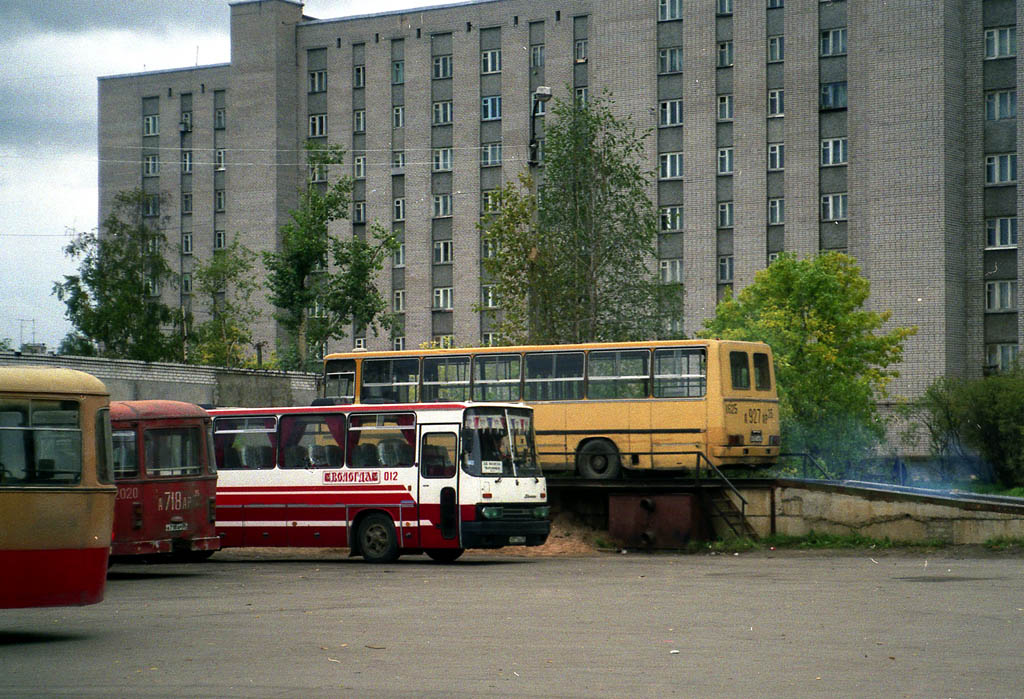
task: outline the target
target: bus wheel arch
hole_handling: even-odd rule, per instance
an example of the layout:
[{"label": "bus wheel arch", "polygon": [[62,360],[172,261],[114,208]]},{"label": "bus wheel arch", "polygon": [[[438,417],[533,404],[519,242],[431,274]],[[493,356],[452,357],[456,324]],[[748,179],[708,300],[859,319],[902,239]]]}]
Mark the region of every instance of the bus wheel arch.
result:
[{"label": "bus wheel arch", "polygon": [[581,443],[577,448],[576,457],[576,471],[582,477],[586,478],[610,480],[618,478],[621,472],[621,462],[620,453],[616,445],[610,440],[603,438],[594,438]]},{"label": "bus wheel arch", "polygon": [[398,537],[394,522],[390,515],[380,510],[373,510],[361,514],[353,524],[356,532],[356,538],[352,546],[354,554],[361,555],[366,562],[373,563],[391,563],[399,557]]}]

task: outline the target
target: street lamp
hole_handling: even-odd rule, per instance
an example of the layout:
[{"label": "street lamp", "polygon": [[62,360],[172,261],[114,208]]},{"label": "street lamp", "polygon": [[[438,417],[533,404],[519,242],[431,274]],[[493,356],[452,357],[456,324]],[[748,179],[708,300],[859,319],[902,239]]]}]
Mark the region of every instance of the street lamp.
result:
[{"label": "street lamp", "polygon": [[536,122],[537,118],[540,114],[540,106],[552,98],[551,88],[547,86],[538,86],[533,94],[533,99],[531,108],[530,125],[530,133],[528,163],[531,167],[539,164],[538,155],[538,142],[536,136]]}]

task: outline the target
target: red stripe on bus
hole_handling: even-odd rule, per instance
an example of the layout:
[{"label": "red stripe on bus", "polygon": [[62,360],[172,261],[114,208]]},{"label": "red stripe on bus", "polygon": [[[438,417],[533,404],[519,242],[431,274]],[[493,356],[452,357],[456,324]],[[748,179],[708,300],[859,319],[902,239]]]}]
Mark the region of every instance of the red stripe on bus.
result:
[{"label": "red stripe on bus", "polygon": [[0,570],[4,571],[0,583],[0,608],[12,608],[46,606],[85,605],[102,602],[106,577],[109,548],[36,550],[0,550]]}]

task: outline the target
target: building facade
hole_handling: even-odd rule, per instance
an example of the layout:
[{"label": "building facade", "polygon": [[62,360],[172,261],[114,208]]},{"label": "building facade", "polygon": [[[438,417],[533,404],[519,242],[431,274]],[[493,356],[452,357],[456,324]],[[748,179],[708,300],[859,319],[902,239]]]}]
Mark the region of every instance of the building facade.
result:
[{"label": "building facade", "polygon": [[[101,78],[99,85],[100,214],[105,217],[115,192],[140,187],[153,196],[153,215],[174,245],[168,253],[183,279],[179,289],[154,290],[187,306],[192,266],[238,235],[253,250],[272,250],[309,174],[301,155],[307,138],[345,146],[348,152],[341,174],[355,177],[352,218],[332,224],[335,235],[364,234],[368,222],[379,221],[395,230],[403,246],[378,284],[403,321],[396,337],[355,336],[328,348],[413,347],[430,339],[470,346],[491,340],[488,316],[474,309],[491,301],[480,269],[484,248],[477,225],[495,190],[527,168],[534,92],[546,85],[561,99],[581,99],[608,90],[618,111],[653,131],[644,153],[657,177],[649,192],[661,212],[658,265],[664,281],[686,284],[682,331],[692,336],[728,287],[740,290],[781,251],[806,256],[837,249],[855,256],[872,285],[871,308],[893,311],[891,324],[920,328],[907,344],[896,392],[916,396],[939,375],[975,376],[1013,361],[1024,332],[1020,317],[1017,160],[1017,33],[1024,11],[1016,0],[557,0],[491,0],[349,18],[313,19],[291,0],[251,0],[231,4],[231,64]],[[257,334],[271,342],[277,334],[269,307]]]}]

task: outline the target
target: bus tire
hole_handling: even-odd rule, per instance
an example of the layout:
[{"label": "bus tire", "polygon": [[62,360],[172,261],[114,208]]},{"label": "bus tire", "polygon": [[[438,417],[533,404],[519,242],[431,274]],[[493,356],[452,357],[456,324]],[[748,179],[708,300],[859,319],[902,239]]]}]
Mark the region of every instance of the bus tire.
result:
[{"label": "bus tire", "polygon": [[621,467],[618,451],[614,445],[603,438],[586,442],[578,451],[576,461],[577,473],[584,478],[609,480],[619,478]]},{"label": "bus tire", "polygon": [[374,512],[366,516],[359,525],[358,536],[360,550],[365,561],[371,563],[387,563],[392,562],[398,558],[398,544],[394,524],[389,516],[379,512]]},{"label": "bus tire", "polygon": [[464,549],[460,548],[454,549],[429,549],[425,550],[426,555],[434,561],[441,563],[450,563],[455,561],[464,553]]}]

